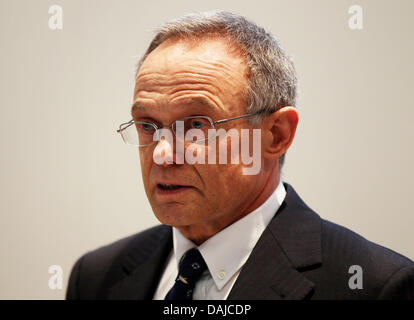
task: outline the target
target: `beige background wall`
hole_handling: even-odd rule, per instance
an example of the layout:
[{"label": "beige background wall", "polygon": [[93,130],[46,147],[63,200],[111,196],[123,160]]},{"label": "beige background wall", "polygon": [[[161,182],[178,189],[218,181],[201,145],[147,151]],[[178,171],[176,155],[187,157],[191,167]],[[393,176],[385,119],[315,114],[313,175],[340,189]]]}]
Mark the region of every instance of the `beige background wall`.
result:
[{"label": "beige background wall", "polygon": [[[196,1],[84,1],[78,0],[32,1],[0,0],[0,7],[0,131],[1,155],[0,178],[0,299],[63,299],[70,270],[76,259],[85,252],[156,224],[142,186],[137,151],[124,145],[115,130],[121,121],[129,120],[128,110],[132,99],[134,64],[151,39],[153,28],[168,19],[196,10],[225,9],[248,16],[276,35],[294,59],[299,77],[300,97],[298,104],[300,121],[295,140],[287,156],[283,179],[292,184],[308,205],[325,218],[345,226],[372,240],[414,259],[413,225],[414,155],[413,149],[414,89],[413,1],[346,0]],[[355,3],[361,5],[364,11],[363,30],[353,31],[348,28],[348,8]],[[63,29],[54,31],[48,28],[49,8],[53,3],[63,7]],[[55,264],[63,267],[63,290],[50,290],[48,267]]]}]

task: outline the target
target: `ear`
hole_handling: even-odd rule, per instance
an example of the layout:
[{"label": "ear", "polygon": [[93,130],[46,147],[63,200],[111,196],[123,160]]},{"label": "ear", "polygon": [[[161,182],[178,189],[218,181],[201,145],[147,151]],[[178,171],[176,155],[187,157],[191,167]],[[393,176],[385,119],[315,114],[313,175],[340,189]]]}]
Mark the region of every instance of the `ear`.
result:
[{"label": "ear", "polygon": [[262,138],[263,144],[262,146],[264,159],[275,160],[281,157],[287,150],[291,144],[294,138],[299,118],[296,108],[289,106],[282,108],[268,116],[262,124]]}]

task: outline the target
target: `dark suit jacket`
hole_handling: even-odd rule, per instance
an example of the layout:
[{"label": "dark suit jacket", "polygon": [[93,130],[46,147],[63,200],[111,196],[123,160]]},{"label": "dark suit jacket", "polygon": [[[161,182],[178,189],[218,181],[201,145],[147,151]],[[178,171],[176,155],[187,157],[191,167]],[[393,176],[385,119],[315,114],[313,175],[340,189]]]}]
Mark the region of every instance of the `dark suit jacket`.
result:
[{"label": "dark suit jacket", "polygon": [[[227,299],[414,299],[414,262],[398,253],[378,245],[345,228],[322,219],[306,205],[290,185],[284,182],[287,193],[284,201],[257,243],[239,275]],[[67,291],[67,299],[152,299],[163,271],[168,256],[172,249],[172,227],[160,225],[85,254],[75,264],[71,274]],[[362,289],[350,289],[349,279],[354,275],[348,271],[353,264],[362,267]]]}]

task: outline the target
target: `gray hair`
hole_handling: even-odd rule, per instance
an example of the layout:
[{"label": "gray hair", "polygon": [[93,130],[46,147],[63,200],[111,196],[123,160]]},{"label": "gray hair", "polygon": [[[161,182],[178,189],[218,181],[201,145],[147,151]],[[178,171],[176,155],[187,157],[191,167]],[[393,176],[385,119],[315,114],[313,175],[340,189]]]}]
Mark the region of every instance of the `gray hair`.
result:
[{"label": "gray hair", "polygon": [[[159,28],[143,57],[137,63],[136,75],[147,56],[162,43],[172,37],[185,38],[201,38],[207,34],[214,34],[223,36],[238,46],[246,62],[248,70],[247,88],[245,99],[247,112],[251,113],[264,110],[263,114],[259,114],[251,120],[251,125],[255,125],[261,122],[267,115],[285,106],[295,106],[297,91],[297,79],[293,63],[274,36],[261,27],[242,16],[219,10],[212,11],[191,13],[180,18],[169,21]],[[279,169],[283,166],[285,154],[279,158]]]}]

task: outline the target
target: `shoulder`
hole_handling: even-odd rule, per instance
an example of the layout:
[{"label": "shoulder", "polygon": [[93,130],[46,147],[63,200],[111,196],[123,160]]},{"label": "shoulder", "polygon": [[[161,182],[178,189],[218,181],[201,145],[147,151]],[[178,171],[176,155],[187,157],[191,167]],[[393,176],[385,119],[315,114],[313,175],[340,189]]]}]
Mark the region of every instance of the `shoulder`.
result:
[{"label": "shoulder", "polygon": [[[298,258],[298,252],[306,256],[313,254],[314,265],[302,270],[309,279],[315,283],[315,299],[378,299],[409,298],[414,299],[414,262],[408,258],[390,249],[369,240],[348,228],[326,220],[322,218],[306,205],[290,184],[284,183],[287,193],[279,220],[275,226],[276,233],[281,234],[280,239],[286,244],[284,247],[291,257]],[[358,273],[362,280],[362,289],[355,290],[349,281]],[[298,250],[298,243],[302,249]],[[285,239],[296,238],[289,241]]]},{"label": "shoulder", "polygon": [[[167,234],[170,230],[169,226],[159,225],[129,236],[87,252],[77,259],[71,271],[66,297],[69,299],[77,299],[82,291],[82,295],[91,298],[96,298],[94,295],[99,291],[106,280],[107,275],[110,271],[113,274],[115,270],[123,268],[121,264],[131,250],[141,250],[145,252],[152,249],[151,245]],[[87,284],[87,288],[85,288],[82,284]]]},{"label": "shoulder", "polygon": [[345,284],[349,288],[349,280],[352,275],[357,272],[361,273],[363,286],[361,291],[353,290],[353,293],[370,298],[383,298],[410,297],[414,298],[414,262],[408,258],[392,250],[381,245],[368,240],[355,232],[347,228],[323,219],[321,219],[321,246],[323,270],[328,270],[339,273],[335,277],[338,282]]},{"label": "shoulder", "polygon": [[96,264],[102,265],[106,265],[112,261],[115,260],[131,249],[131,247],[136,247],[136,246],[144,248],[150,243],[159,237],[165,234],[169,227],[162,225],[158,225],[140,232],[121,239],[88,252],[79,259],[84,259],[85,262],[90,262]]},{"label": "shoulder", "polygon": [[[414,262],[408,258],[388,248],[368,240],[357,233],[345,227],[329,221],[321,219],[321,227],[322,249],[323,253],[337,254],[349,260],[357,258],[361,261],[372,262],[382,262],[386,264],[382,267],[378,267],[385,269],[401,266],[401,267],[414,265]],[[329,258],[325,256],[324,259]]]}]

